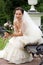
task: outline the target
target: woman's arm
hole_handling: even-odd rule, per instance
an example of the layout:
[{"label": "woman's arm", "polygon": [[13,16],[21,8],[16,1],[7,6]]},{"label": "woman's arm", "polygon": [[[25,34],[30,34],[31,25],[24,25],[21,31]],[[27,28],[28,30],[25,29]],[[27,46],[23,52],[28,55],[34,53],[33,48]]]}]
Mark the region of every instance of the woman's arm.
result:
[{"label": "woman's arm", "polygon": [[12,36],[23,36],[23,34],[21,30],[22,29],[17,29],[16,22],[14,25],[14,34],[13,32]]},{"label": "woman's arm", "polygon": [[23,34],[20,30],[19,32],[16,32],[11,35],[13,36],[23,36]]}]

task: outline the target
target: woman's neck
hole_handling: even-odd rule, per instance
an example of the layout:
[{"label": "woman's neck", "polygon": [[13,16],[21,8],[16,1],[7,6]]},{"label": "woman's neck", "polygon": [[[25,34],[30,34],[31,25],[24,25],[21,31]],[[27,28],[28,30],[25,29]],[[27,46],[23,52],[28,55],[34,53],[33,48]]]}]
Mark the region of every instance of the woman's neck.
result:
[{"label": "woman's neck", "polygon": [[17,19],[17,20],[20,24],[22,21],[22,19]]}]

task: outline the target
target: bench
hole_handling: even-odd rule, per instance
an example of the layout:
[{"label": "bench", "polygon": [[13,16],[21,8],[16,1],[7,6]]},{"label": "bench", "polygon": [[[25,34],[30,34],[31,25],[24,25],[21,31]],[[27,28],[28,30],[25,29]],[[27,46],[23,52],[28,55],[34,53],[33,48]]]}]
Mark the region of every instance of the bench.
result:
[{"label": "bench", "polygon": [[[43,55],[43,43],[41,44],[37,45],[39,44],[29,44],[24,47],[28,52],[32,53],[33,57],[35,53],[36,54],[39,55],[39,54]],[[41,61],[39,65],[43,65],[43,58],[41,58]]]}]

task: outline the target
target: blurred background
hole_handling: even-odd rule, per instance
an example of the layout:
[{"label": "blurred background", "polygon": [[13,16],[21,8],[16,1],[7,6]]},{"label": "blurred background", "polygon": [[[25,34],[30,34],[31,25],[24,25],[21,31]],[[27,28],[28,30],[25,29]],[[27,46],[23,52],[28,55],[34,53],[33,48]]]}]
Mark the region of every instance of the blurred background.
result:
[{"label": "blurred background", "polygon": [[[19,6],[20,6],[26,10],[27,12],[30,8],[30,5],[28,4],[28,0],[0,0],[0,26],[4,26],[2,25],[8,21],[6,20],[10,20],[13,24],[14,13],[14,9]],[[36,5],[35,6],[38,12],[43,12],[43,0],[38,0],[38,4]],[[43,23],[43,15],[41,19],[42,25]]]}]

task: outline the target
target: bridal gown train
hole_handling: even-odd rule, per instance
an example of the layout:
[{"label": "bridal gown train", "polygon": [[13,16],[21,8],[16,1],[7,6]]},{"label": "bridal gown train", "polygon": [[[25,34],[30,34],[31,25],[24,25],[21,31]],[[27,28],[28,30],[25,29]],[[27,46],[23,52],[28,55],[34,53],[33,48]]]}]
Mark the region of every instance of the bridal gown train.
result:
[{"label": "bridal gown train", "polygon": [[[26,24],[22,25],[22,28],[23,36],[13,37],[10,39],[9,40],[4,49],[2,50],[0,50],[0,58],[4,58],[4,59],[9,61],[9,62],[18,64],[32,61],[33,59],[32,55],[30,54],[26,51],[25,52],[24,46],[30,43],[34,43],[38,42],[41,38],[42,33],[38,27],[32,23],[30,22],[32,24],[27,23],[29,22],[23,22]],[[29,24],[29,25],[28,26],[28,24]]]},{"label": "bridal gown train", "polygon": [[1,51],[0,52],[0,58],[2,58],[11,62],[12,63],[20,64],[21,63],[29,62],[33,60],[31,53],[30,55],[27,51],[26,52],[24,48],[25,44],[19,40],[23,37],[22,36],[20,37],[12,37],[9,41],[9,43],[7,43],[5,48]]},{"label": "bridal gown train", "polygon": [[[14,63],[18,64],[32,61],[33,59],[32,55],[30,54],[26,51],[25,52],[24,46],[30,43],[30,42],[33,43],[37,41],[41,38],[41,35],[38,35],[40,34],[38,29],[38,32],[35,31],[35,35],[37,33],[37,35],[31,36],[32,35],[27,35],[25,32],[24,36],[12,37],[6,45],[4,49],[0,51],[0,58],[4,58],[6,60],[11,61],[9,62]],[[25,36],[25,34],[26,34],[26,35]]]}]

